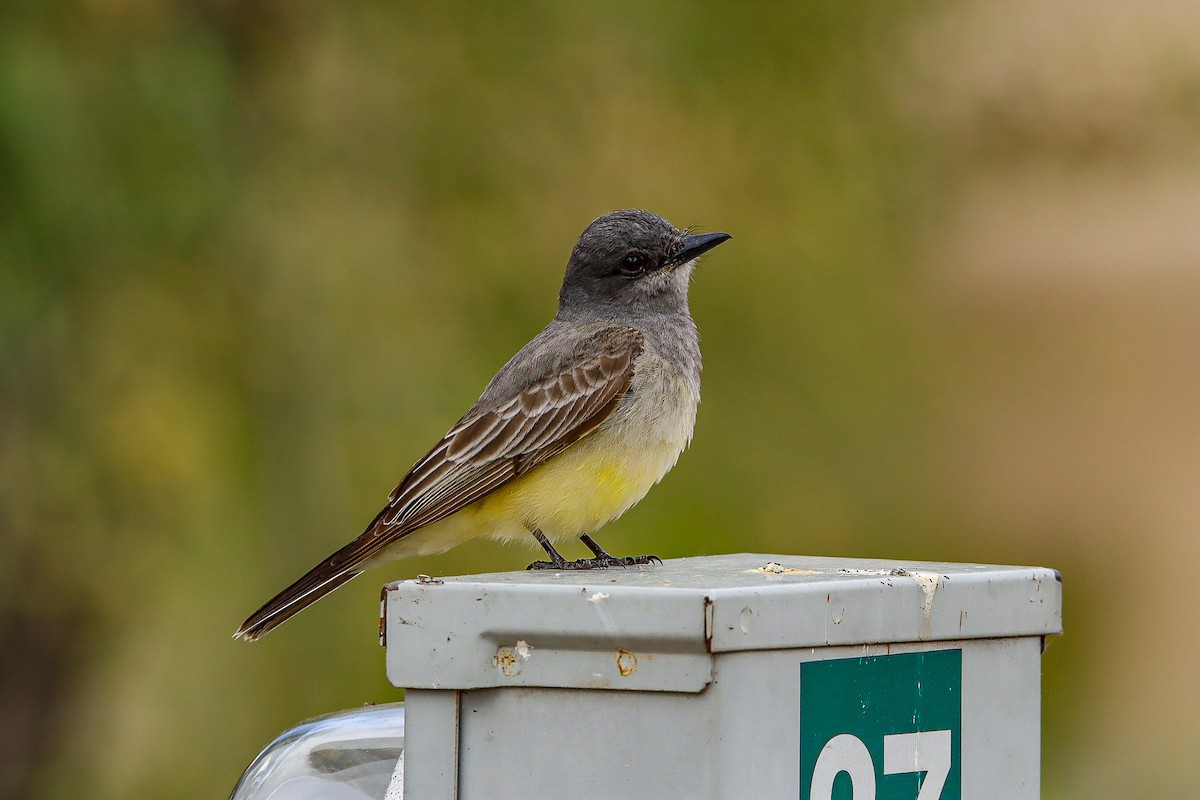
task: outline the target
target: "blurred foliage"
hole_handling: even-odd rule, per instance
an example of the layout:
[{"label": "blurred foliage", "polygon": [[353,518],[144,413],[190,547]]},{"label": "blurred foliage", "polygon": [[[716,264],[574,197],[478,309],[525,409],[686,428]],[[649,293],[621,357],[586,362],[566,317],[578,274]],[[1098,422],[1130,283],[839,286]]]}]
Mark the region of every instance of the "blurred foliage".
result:
[{"label": "blurred foliage", "polygon": [[386,682],[374,634],[377,587],[394,577],[520,568],[533,552],[484,542],[368,574],[253,647],[228,639],[246,613],[361,529],[411,462],[464,411],[496,368],[550,318],[569,246],[590,219],[616,207],[648,207],[677,223],[736,235],[699,270],[692,296],[706,351],[705,396],[693,449],[645,503],[603,534],[612,548],[672,555],[749,551],[1046,564],[1066,572],[1067,635],[1046,654],[1046,796],[1089,797],[1098,791],[1180,797],[1199,777],[1194,691],[1160,676],[1194,669],[1196,613],[1184,572],[1168,572],[1143,606],[1107,571],[1185,562],[1194,552],[1196,459],[1197,241],[1169,221],[1194,219],[1197,63],[1194,13],[1105,3],[838,3],[365,3],[94,0],[0,6],[0,797],[220,797],[272,735],[308,715],[399,696]]}]

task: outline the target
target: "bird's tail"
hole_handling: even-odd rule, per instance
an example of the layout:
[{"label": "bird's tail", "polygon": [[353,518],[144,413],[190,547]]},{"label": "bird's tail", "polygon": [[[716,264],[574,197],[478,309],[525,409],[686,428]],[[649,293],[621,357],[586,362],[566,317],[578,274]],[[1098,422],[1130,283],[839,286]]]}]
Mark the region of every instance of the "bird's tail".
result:
[{"label": "bird's tail", "polygon": [[356,562],[347,565],[344,551],[348,546],[327,558],[294,583],[280,592],[255,612],[243,623],[233,637],[253,641],[258,639],[291,617],[360,574],[363,570],[355,568]]}]

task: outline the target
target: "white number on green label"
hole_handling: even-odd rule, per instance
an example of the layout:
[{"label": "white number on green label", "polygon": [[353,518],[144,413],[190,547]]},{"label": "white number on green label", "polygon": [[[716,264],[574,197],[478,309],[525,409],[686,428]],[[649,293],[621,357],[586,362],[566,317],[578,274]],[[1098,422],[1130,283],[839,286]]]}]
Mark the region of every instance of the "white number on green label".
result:
[{"label": "white number on green label", "polygon": [[[888,735],[883,737],[884,757],[884,774],[925,772],[916,800],[936,800],[940,797],[952,764],[950,730],[930,731]],[[876,793],[876,770],[868,748],[859,738],[851,734],[839,734],[828,741],[821,750],[813,770],[810,796],[810,800],[832,800],[834,783],[838,774],[845,772],[850,779],[853,800],[874,800]]]}]

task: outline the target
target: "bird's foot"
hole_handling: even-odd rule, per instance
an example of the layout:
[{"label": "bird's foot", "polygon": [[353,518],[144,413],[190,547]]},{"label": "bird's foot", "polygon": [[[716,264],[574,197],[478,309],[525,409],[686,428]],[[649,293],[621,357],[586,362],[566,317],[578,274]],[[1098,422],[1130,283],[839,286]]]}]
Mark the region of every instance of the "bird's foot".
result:
[{"label": "bird's foot", "polygon": [[613,556],[602,548],[590,535],[584,534],[579,538],[595,556],[591,559],[580,559],[578,563],[588,565],[576,568],[581,569],[603,569],[617,567],[647,566],[653,564],[661,565],[662,561],[658,556],[652,555],[621,557]]},{"label": "bird's foot", "polygon": [[526,570],[581,571],[583,570],[636,567],[646,566],[654,564],[662,565],[662,561],[658,556],[652,555],[618,557],[611,555],[598,545],[590,535],[585,534],[580,536],[581,541],[593,552],[594,557],[569,561],[563,558],[540,530],[534,529],[530,531],[546,551],[550,561],[535,561],[527,566]]},{"label": "bird's foot", "polygon": [[573,562],[560,558],[550,561],[534,561],[527,566],[525,570],[567,570],[572,569]]},{"label": "bird's foot", "polygon": [[662,563],[661,559],[654,555],[619,557],[605,554],[592,558],[584,558],[570,561],[563,559],[555,561],[535,561],[527,566],[526,570],[543,570],[576,571],[614,568],[619,567],[624,568],[638,566],[645,566]]}]

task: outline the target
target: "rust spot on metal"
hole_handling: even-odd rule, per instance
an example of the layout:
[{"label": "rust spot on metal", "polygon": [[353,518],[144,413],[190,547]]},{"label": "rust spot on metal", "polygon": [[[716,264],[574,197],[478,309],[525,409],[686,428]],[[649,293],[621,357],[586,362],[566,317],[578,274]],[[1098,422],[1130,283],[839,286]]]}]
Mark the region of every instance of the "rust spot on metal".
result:
[{"label": "rust spot on metal", "polygon": [[521,673],[521,660],[512,647],[502,646],[497,650],[496,654],[492,659],[492,665],[498,667],[504,676],[509,677],[513,677]]},{"label": "rust spot on metal", "polygon": [[491,660],[492,665],[498,668],[505,677],[513,677],[520,674],[522,669],[522,662],[529,659],[533,653],[533,649],[525,640],[518,640],[515,646],[500,646]]},{"label": "rust spot on metal", "polygon": [[635,673],[638,667],[638,657],[633,653],[624,649],[618,649],[616,660],[618,670],[623,677],[627,677]]}]

